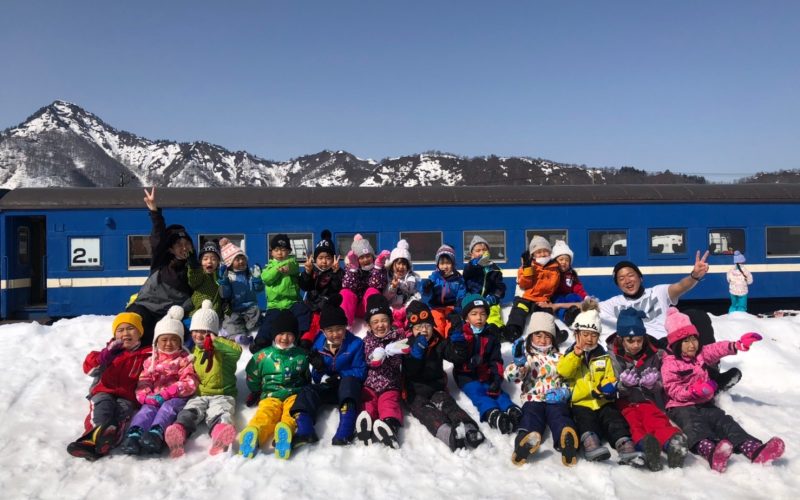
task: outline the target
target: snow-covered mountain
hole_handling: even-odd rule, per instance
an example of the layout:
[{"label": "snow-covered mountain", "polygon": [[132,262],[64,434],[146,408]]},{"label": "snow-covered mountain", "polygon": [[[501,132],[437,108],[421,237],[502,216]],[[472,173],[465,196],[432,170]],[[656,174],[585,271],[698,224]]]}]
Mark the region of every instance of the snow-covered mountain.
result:
[{"label": "snow-covered mountain", "polygon": [[653,175],[633,168],[611,169],[595,169],[538,159],[494,156],[470,158],[435,152],[375,161],[362,159],[343,151],[327,151],[282,162],[266,160],[242,151],[232,152],[222,147],[204,142],[180,143],[163,140],[155,141],[116,129],[77,105],[61,101],[56,101],[35,113],[21,124],[0,133],[0,188],[53,186],[100,187],[147,185],[183,187],[239,186],[431,186],[522,184],[584,184],[661,182],[665,183],[686,182],[705,183],[703,178],[666,173]]}]

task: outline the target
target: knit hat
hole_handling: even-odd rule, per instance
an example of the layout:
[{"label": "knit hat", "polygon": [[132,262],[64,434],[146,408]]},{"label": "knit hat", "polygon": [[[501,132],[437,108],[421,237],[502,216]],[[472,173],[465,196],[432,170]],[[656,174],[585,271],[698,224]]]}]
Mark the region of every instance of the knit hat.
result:
[{"label": "knit hat", "polygon": [[227,238],[220,238],[220,246],[221,256],[226,266],[231,266],[235,257],[238,255],[246,256],[242,249],[238,246],[233,243]]},{"label": "knit hat", "polygon": [[204,254],[209,253],[214,253],[217,257],[217,258],[221,259],[220,249],[216,242],[209,240],[204,243],[200,252],[198,256],[201,259]]},{"label": "knit hat", "polygon": [[367,297],[364,319],[368,324],[371,318],[371,317],[377,314],[386,314],[391,320],[392,316],[392,313],[387,300],[382,294],[377,293]]},{"label": "knit hat", "polygon": [[674,348],[674,344],[681,341],[690,336],[694,335],[699,336],[697,328],[691,323],[690,319],[687,315],[682,313],[676,307],[670,307],[667,312],[667,316],[665,320],[665,327],[668,335],[667,338],[668,344],[673,353],[677,354],[681,351]]},{"label": "knit hat", "polygon": [[348,326],[348,321],[347,316],[340,306],[341,302],[341,295],[336,294],[330,297],[328,301],[322,305],[320,312],[320,329],[323,329],[334,326]]},{"label": "knit hat", "polygon": [[389,257],[388,266],[390,269],[394,261],[401,258],[406,260],[410,268],[411,262],[411,256],[409,251],[409,247],[408,242],[404,239],[400,239],[397,244],[397,247],[392,250]]},{"label": "knit hat", "polygon": [[332,233],[326,229],[321,232],[321,237],[318,243],[316,244],[313,255],[315,260],[322,253],[326,253],[332,256],[336,254],[334,245],[332,241]]},{"label": "knit hat", "polygon": [[474,235],[469,245],[469,253],[471,254],[474,247],[478,244],[482,244],[486,245],[487,249],[487,251],[490,247],[488,241],[476,234],[477,235]]},{"label": "knit hat", "polygon": [[478,294],[468,294],[462,301],[462,315],[465,319],[469,312],[473,309],[477,307],[482,307],[486,312],[488,316],[490,308],[488,303],[484,298],[484,297]]},{"label": "knit hat", "polygon": [[733,257],[733,263],[736,264],[744,264],[746,261],[745,256],[738,250],[734,252]]},{"label": "knit hat", "polygon": [[581,303],[581,312],[576,317],[571,326],[572,330],[587,330],[595,332],[599,334],[602,332],[599,310],[599,305],[596,299],[588,298]]},{"label": "knit hat", "polygon": [[634,270],[639,276],[641,278],[643,277],[641,272],[637,265],[632,262],[628,261],[620,261],[614,266],[613,273],[613,278],[615,285],[617,281],[617,275],[620,270],[624,268],[630,268]]},{"label": "knit hat", "polygon": [[279,248],[285,249],[291,252],[292,250],[289,238],[287,234],[282,233],[278,233],[270,239],[270,251]]},{"label": "knit hat", "polygon": [[364,255],[374,255],[375,253],[369,241],[360,234],[356,234],[351,245],[351,249],[356,256],[356,257],[360,257]]},{"label": "knit hat", "polygon": [[144,331],[142,320],[141,316],[139,314],[130,312],[122,312],[117,315],[114,319],[112,323],[112,336],[114,336],[117,329],[119,325],[123,323],[127,323],[132,325],[138,330],[140,335],[142,335]]},{"label": "knit hat", "polygon": [[566,255],[569,256],[571,263],[574,259],[574,255],[573,252],[564,240],[556,240],[554,247],[553,245],[551,257],[554,259],[562,255]]},{"label": "knit hat", "polygon": [[642,319],[647,315],[642,311],[631,307],[620,310],[617,320],[616,330],[619,337],[628,337],[643,336],[647,333]]},{"label": "knit hat", "polygon": [[538,332],[545,332],[555,339],[556,327],[553,315],[542,311],[537,311],[533,313],[532,312],[529,324],[529,330],[531,333]]},{"label": "knit hat", "polygon": [[551,245],[547,239],[543,237],[538,235],[534,235],[531,240],[529,244],[529,252],[532,257],[536,251],[540,249],[545,249],[551,252],[553,251]]},{"label": "knit hat", "polygon": [[195,311],[191,318],[191,321],[189,329],[190,331],[201,330],[209,331],[216,335],[219,330],[219,318],[212,306],[212,302],[207,299],[202,301],[201,308]]},{"label": "knit hat", "polygon": [[188,233],[183,225],[177,224],[173,224],[166,227],[165,231],[166,235],[167,246],[170,247],[174,244],[180,239],[187,239],[192,244],[192,240]]},{"label": "knit hat", "polygon": [[449,259],[453,264],[455,268],[456,261],[455,254],[455,250],[450,246],[446,244],[442,244],[439,248],[436,253],[435,258],[435,263],[438,264],[441,257],[445,257]]},{"label": "knit hat", "polygon": [[430,308],[423,302],[416,300],[414,300],[408,304],[406,308],[406,316],[409,327],[412,327],[419,324],[429,324],[435,328],[435,323]]},{"label": "knit hat", "polygon": [[281,333],[290,332],[296,337],[297,337],[299,330],[299,326],[298,321],[294,314],[289,309],[285,309],[279,311],[272,322],[270,330],[272,338]]},{"label": "knit hat", "polygon": [[181,320],[184,315],[184,311],[182,307],[177,305],[173,305],[169,309],[166,315],[156,323],[154,330],[153,346],[155,347],[159,336],[167,334],[173,334],[179,336],[183,343],[184,335],[184,326]]}]

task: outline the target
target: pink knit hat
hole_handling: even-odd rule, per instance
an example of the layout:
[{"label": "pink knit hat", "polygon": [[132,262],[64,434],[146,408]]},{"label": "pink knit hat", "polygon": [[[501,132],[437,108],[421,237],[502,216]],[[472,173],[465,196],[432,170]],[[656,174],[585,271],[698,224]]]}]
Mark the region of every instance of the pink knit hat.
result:
[{"label": "pink knit hat", "polygon": [[237,255],[241,255],[246,256],[241,248],[233,243],[227,238],[220,238],[220,250],[221,256],[226,266],[230,267],[232,264],[234,259]]},{"label": "pink knit hat", "polygon": [[667,316],[664,324],[668,334],[668,345],[672,345],[692,335],[700,336],[698,330],[691,322],[689,317],[681,312],[675,307],[670,307],[667,312]]}]

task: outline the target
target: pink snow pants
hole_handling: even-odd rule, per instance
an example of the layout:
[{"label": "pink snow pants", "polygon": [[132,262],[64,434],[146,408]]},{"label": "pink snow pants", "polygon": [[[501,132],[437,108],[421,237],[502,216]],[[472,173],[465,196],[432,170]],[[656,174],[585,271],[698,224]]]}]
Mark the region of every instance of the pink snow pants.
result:
[{"label": "pink snow pants", "polygon": [[363,410],[368,412],[373,420],[379,419],[394,418],[402,424],[403,420],[403,415],[401,407],[401,395],[399,390],[391,389],[378,394],[370,388],[363,387],[361,396],[362,398]]},{"label": "pink snow pants", "polygon": [[342,299],[341,307],[345,313],[348,321],[348,327],[352,327],[354,321],[356,317],[363,318],[365,314],[367,298],[372,295],[381,293],[380,291],[373,287],[369,287],[365,292],[360,301],[356,295],[351,289],[342,289],[340,292]]}]

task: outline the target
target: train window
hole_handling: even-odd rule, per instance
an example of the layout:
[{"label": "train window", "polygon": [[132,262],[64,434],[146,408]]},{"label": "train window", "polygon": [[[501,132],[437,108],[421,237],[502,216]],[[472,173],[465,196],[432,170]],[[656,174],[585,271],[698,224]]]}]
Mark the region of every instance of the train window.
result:
[{"label": "train window", "polygon": [[795,226],[791,227],[766,227],[766,251],[767,257],[792,257],[800,255],[800,226]]},{"label": "train window", "polygon": [[464,262],[471,260],[470,250],[469,246],[474,236],[478,235],[486,240],[489,245],[489,251],[493,261],[498,262],[507,262],[506,243],[506,235],[504,230],[486,230],[484,231],[464,231],[463,236]]},{"label": "train window", "polygon": [[18,263],[21,265],[29,265],[30,261],[30,228],[22,226],[18,228],[17,233],[18,250],[17,254],[18,258]]},{"label": "train window", "polygon": [[407,241],[409,245],[409,251],[411,254],[413,263],[434,263],[434,259],[437,251],[442,245],[443,237],[442,232],[437,231],[433,232],[427,232],[421,231],[419,232],[399,232],[399,238]]},{"label": "train window", "polygon": [[[284,233],[288,236],[292,250],[292,254],[299,263],[304,263],[307,259],[309,255],[313,255],[313,233]],[[267,254],[270,255],[269,246],[269,242],[272,238],[279,233],[269,233],[267,239]]]},{"label": "train window", "polygon": [[336,247],[340,256],[344,257],[351,250],[351,246],[355,234],[361,234],[363,238],[367,239],[375,252],[381,252],[377,245],[377,233],[370,233],[362,232],[360,233],[337,233],[335,237],[336,239]]},{"label": "train window", "polygon": [[538,235],[547,239],[553,246],[557,240],[562,240],[568,243],[568,231],[565,229],[528,229],[526,232],[525,251],[528,249],[528,245],[534,235]]},{"label": "train window", "polygon": [[745,234],[743,229],[715,229],[713,228],[708,230],[708,250],[712,255],[729,254],[733,254],[735,250],[745,253]]},{"label": "train window", "polygon": [[627,233],[623,230],[608,230],[604,231],[589,231],[589,254],[592,256],[623,256],[627,255]]},{"label": "train window", "polygon": [[149,237],[149,235],[128,235],[128,266],[130,269],[135,268],[149,268],[151,261],[151,247]]},{"label": "train window", "polygon": [[650,229],[649,234],[650,248],[649,253],[657,255],[680,254],[686,253],[686,229]]},{"label": "train window", "polygon": [[198,249],[201,249],[204,244],[208,241],[215,241],[219,246],[219,240],[222,238],[226,238],[234,244],[242,249],[242,251],[246,253],[246,243],[244,234],[202,234],[198,236],[199,245]]}]

